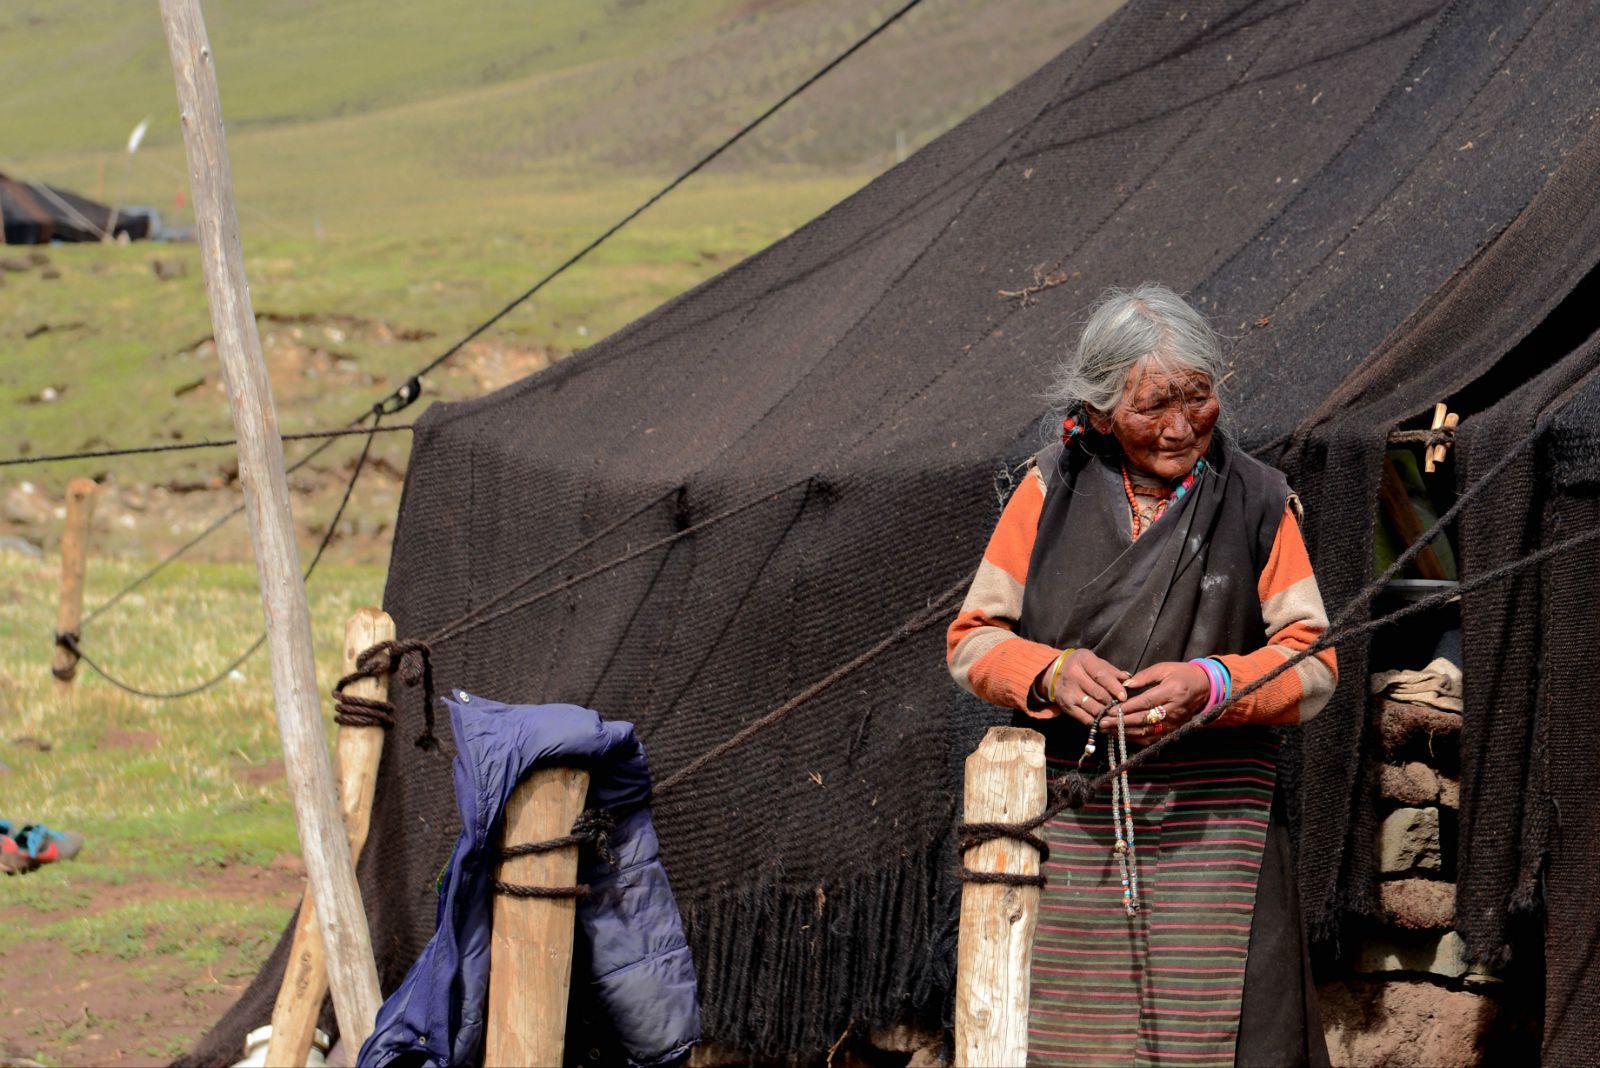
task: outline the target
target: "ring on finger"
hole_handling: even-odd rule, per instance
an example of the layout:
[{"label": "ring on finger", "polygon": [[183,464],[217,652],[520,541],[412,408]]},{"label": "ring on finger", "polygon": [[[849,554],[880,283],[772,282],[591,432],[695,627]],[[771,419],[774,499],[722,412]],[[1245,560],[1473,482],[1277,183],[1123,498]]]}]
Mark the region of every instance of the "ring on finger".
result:
[{"label": "ring on finger", "polygon": [[1152,726],[1157,725],[1163,722],[1166,717],[1166,711],[1163,705],[1157,705],[1148,711],[1145,717],[1145,724]]},{"label": "ring on finger", "polygon": [[1091,702],[1091,698],[1089,694],[1083,692],[1079,702],[1082,707],[1087,708]]}]

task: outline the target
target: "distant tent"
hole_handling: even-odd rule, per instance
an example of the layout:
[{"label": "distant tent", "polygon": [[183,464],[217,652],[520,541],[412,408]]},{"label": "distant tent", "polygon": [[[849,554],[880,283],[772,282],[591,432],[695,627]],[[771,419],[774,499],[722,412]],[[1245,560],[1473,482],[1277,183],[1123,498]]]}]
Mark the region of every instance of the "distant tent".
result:
[{"label": "distant tent", "polygon": [[[0,216],[4,223],[4,243],[10,245],[48,244],[52,241],[77,242],[102,240],[112,223],[112,208],[72,192],[42,183],[17,180],[0,172]],[[116,214],[115,233],[135,240],[150,237],[152,219],[144,209],[124,209]]]},{"label": "distant tent", "polygon": [[[1464,415],[1457,470],[1475,476],[1549,415],[1555,432],[1462,517],[1457,545],[1466,579],[1600,521],[1600,317],[1592,272],[1600,254],[1600,6],[1578,0],[1356,3],[1344,0],[1133,0],[1083,42],[812,224],[571,359],[482,399],[430,408],[416,431],[385,600],[404,637],[426,637],[493,602],[504,614],[435,645],[438,679],[501,699],[578,701],[636,723],[661,777],[893,634],[972,570],[1018,465],[1046,439],[1040,390],[1087,305],[1108,286],[1155,279],[1187,291],[1234,338],[1225,390],[1234,435],[1289,472],[1308,505],[1308,534],[1330,605],[1340,606],[1369,579],[1379,474],[1388,432],[1445,400]],[[701,971],[708,1039],[739,1050],[816,1054],[846,1031],[942,1011],[952,985],[959,760],[1001,714],[960,697],[945,674],[939,624],[900,641],[659,802],[657,827]],[[1528,963],[1545,978],[1545,1057],[1558,1064],[1587,1061],[1600,1027],[1592,986],[1600,957],[1600,731],[1594,730],[1593,649],[1600,645],[1600,556],[1591,544],[1519,579],[1468,595],[1463,608],[1467,668],[1457,922],[1473,955]],[[1285,760],[1304,902],[1322,938],[1337,939],[1342,919],[1373,914],[1376,740],[1366,718],[1366,646],[1341,648],[1341,692]],[[389,744],[360,873],[385,988],[392,989],[435,926],[434,879],[456,836],[448,754]],[[237,1054],[245,1030],[268,1019],[288,942],[194,1055],[215,1062]],[[411,690],[402,711],[415,734],[420,698]]]}]

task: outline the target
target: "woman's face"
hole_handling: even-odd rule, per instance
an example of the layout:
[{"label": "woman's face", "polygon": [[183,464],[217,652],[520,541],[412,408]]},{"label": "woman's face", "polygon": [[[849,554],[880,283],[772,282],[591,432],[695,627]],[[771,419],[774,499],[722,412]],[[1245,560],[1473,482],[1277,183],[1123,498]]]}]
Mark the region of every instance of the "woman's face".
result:
[{"label": "woman's face", "polygon": [[1130,466],[1147,475],[1171,481],[1185,476],[1209,448],[1221,408],[1209,376],[1197,371],[1166,371],[1149,366],[1147,361],[1139,363],[1127,374],[1122,403],[1110,418],[1095,412],[1090,417],[1099,432],[1112,434],[1118,441]]}]

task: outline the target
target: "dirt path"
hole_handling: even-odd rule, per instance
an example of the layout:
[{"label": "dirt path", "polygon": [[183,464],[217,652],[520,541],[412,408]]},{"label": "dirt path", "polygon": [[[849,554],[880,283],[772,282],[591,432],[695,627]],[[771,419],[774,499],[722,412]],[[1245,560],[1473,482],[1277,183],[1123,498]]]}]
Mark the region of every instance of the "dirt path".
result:
[{"label": "dirt path", "polygon": [[[0,968],[0,1065],[35,1062],[51,1065],[163,1065],[188,1048],[240,994],[255,972],[234,950],[208,967],[198,967],[177,954],[74,953],[45,941],[24,941],[6,954]],[[203,897],[218,901],[243,901],[292,908],[303,892],[304,880],[297,858],[282,858],[269,867],[238,865],[216,872],[202,887],[177,890],[157,884],[133,882],[101,888],[82,912],[88,917],[152,895],[164,898]]]}]

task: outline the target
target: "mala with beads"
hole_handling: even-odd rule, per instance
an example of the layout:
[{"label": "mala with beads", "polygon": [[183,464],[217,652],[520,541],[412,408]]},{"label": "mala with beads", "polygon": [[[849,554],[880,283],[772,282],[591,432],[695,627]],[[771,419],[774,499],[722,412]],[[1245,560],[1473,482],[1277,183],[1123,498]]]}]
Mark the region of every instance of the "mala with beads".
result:
[{"label": "mala with beads", "polygon": [[[1127,743],[1125,715],[1121,703],[1114,706],[1116,720],[1114,732],[1106,730],[1109,741],[1108,759],[1113,767],[1121,766],[1122,770],[1111,778],[1112,806],[1112,820],[1116,835],[1113,851],[1118,862],[1124,908],[1128,916],[1135,916],[1140,910],[1139,882],[1135,852],[1135,834],[1131,785],[1126,767],[1129,752]],[[1097,752],[1097,734],[1103,729],[1102,720],[1097,720],[1090,730],[1083,752],[1078,761],[1079,768]]]},{"label": "mala with beads", "polygon": [[1128,755],[1125,726],[1125,717],[1122,707],[1119,703],[1116,707],[1116,731],[1111,744],[1110,759],[1114,765],[1122,765],[1123,769],[1112,780],[1112,819],[1118,833],[1113,849],[1118,858],[1124,907],[1128,916],[1136,915],[1140,907],[1137,865],[1134,850],[1135,845],[1131,787],[1126,766]]}]

